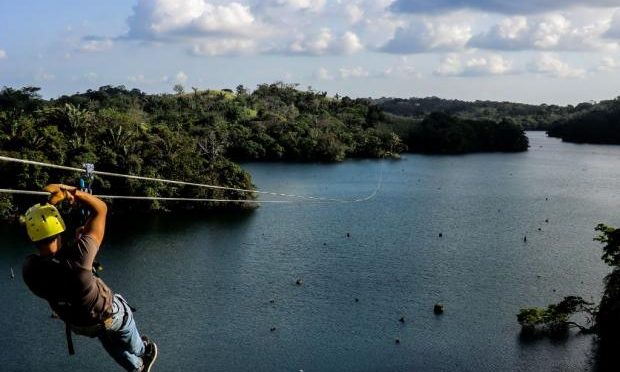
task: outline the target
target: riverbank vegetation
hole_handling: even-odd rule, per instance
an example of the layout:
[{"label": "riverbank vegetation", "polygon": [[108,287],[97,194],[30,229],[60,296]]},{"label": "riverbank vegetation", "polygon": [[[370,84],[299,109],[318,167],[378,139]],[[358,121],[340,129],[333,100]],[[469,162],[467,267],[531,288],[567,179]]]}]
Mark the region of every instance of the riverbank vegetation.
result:
[{"label": "riverbank vegetation", "polygon": [[551,126],[547,132],[549,136],[561,138],[563,141],[581,143],[610,144],[620,144],[620,99],[602,101],[598,104],[590,105],[587,109],[557,121]]},{"label": "riverbank vegetation", "polygon": [[584,111],[592,105],[588,103],[584,103],[574,106],[547,105],[547,104],[536,105],[508,102],[484,101],[466,101],[450,99],[443,99],[436,97],[416,98],[383,98],[374,100],[385,112],[395,115],[421,120],[434,112],[441,112],[460,119],[500,122],[508,120],[521,126],[526,130],[547,130],[551,124],[572,114]]},{"label": "riverbank vegetation", "polygon": [[[42,98],[35,86],[16,89],[5,87],[0,92],[0,154],[12,157],[78,167],[85,163],[95,163],[98,170],[249,189],[253,187],[250,175],[238,165],[238,161],[341,161],[348,158],[396,158],[404,151],[427,153],[460,153],[486,151],[527,151],[527,138],[518,123],[465,120],[443,114],[432,114],[419,121],[387,114],[369,99],[352,99],[348,97],[331,96],[311,89],[301,90],[295,85],[276,83],[259,85],[253,92],[240,85],[234,90],[187,90],[178,84],[172,94],[147,94],[137,89],[109,86],[48,100]],[[133,180],[98,178],[96,188],[99,193],[175,197],[245,199],[252,195],[233,191],[181,187]],[[33,190],[40,189],[47,181],[75,183],[75,174],[32,166],[2,164],[0,171],[1,187]],[[165,203],[117,203],[118,209],[145,208],[160,210],[183,208],[203,208],[196,205]],[[22,198],[4,195],[0,199],[0,213],[7,215],[23,208]]]},{"label": "riverbank vegetation", "polygon": [[603,244],[601,259],[613,269],[604,279],[605,286],[603,295],[598,306],[578,296],[568,296],[558,303],[549,305],[545,308],[525,308],[520,310],[517,319],[522,328],[522,336],[527,337],[566,337],[570,328],[577,327],[581,333],[594,333],[597,337],[596,362],[600,370],[607,370],[609,366],[617,367],[616,348],[620,343],[620,229],[599,223],[595,228],[598,233],[594,240]]},{"label": "riverbank vegetation", "polygon": [[436,112],[430,114],[420,121],[395,117],[390,118],[391,127],[399,136],[407,146],[410,152],[432,154],[460,154],[478,152],[513,152],[528,151],[528,140],[521,126],[507,119],[497,122],[489,120],[477,120],[463,119],[443,113]]}]

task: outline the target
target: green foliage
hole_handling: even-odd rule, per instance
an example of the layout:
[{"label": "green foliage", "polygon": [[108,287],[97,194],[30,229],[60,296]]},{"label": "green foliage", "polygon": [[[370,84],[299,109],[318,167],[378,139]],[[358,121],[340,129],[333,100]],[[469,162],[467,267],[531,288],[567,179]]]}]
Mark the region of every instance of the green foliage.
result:
[{"label": "green foliage", "polygon": [[598,334],[602,351],[606,353],[616,353],[616,348],[620,340],[620,229],[603,224],[598,224],[595,229],[600,234],[593,239],[604,244],[603,249],[603,254],[601,258],[604,262],[613,268],[612,272],[605,277],[605,289],[599,306],[599,310],[596,319],[598,330]]},{"label": "green foliage", "polygon": [[552,123],[587,108],[586,104],[577,106],[537,105],[533,105],[509,102],[477,101],[470,102],[458,100],[451,100],[434,97],[412,98],[407,99],[393,98],[380,98],[374,102],[388,113],[420,121],[434,112],[441,112],[460,119],[500,122],[507,118],[527,130],[547,130]]},{"label": "green foliage", "polygon": [[[582,297],[572,296],[565,297],[560,303],[549,305],[545,308],[522,308],[517,316],[518,321],[526,335],[538,334],[551,335],[556,335],[566,331],[571,326],[577,327],[584,332],[596,332],[599,338],[600,349],[607,353],[615,347],[620,339],[620,230],[604,224],[598,224],[594,230],[600,233],[593,239],[604,244],[602,259],[605,263],[612,267],[613,271],[605,278],[605,290],[602,298],[598,306],[586,301]],[[585,316],[586,324],[582,325],[572,320],[572,316],[579,313]]]},{"label": "green foliage", "polygon": [[434,112],[421,121],[411,122],[403,129],[403,120],[396,120],[394,130],[400,132],[410,152],[458,154],[462,153],[499,151],[506,152],[526,151],[528,147],[528,140],[522,128],[512,121],[504,120],[499,123],[487,120],[471,120],[461,119],[444,113]]},{"label": "green foliage", "polygon": [[547,132],[549,136],[561,138],[565,141],[571,142],[582,143],[620,144],[620,98],[613,100],[603,101],[594,105],[585,103],[581,110],[571,115],[554,122]]},{"label": "green foliage", "polygon": [[[0,153],[14,157],[79,167],[85,162],[95,163],[98,170],[252,189],[251,177],[232,161],[245,160],[341,161],[349,157],[394,157],[406,149],[401,140],[383,124],[384,114],[367,100],[329,97],[324,92],[302,91],[292,84],[261,84],[252,93],[242,86],[232,90],[201,90],[194,88],[187,94],[182,86],[175,86],[175,94],[148,95],[136,89],[129,90],[122,86],[105,86],[82,93],[47,101],[38,96],[38,88],[0,89]],[[179,196],[209,198],[247,198],[251,195],[214,190],[181,187],[117,178],[96,178],[95,188],[99,194]],[[9,164],[0,168],[0,187],[38,190],[48,182],[76,183],[78,175],[39,167]],[[186,203],[128,202],[116,201],[114,211],[133,210],[174,210],[197,207]],[[9,197],[6,203],[0,203],[0,212],[22,209],[32,203],[32,199]]]},{"label": "green foliage", "polygon": [[604,224],[598,224],[595,228],[595,230],[601,233],[593,239],[604,244],[603,250],[603,254],[601,258],[606,264],[615,268],[620,268],[620,230]]},{"label": "green foliage", "polygon": [[[571,326],[579,328],[581,331],[588,332],[594,323],[593,318],[596,312],[596,309],[593,303],[586,301],[582,298],[577,296],[567,296],[563,300],[556,304],[551,304],[544,308],[529,308],[521,309],[517,317],[518,322],[522,326],[522,330],[528,335],[541,334],[555,336],[563,335]],[[585,313],[587,316],[587,326],[581,325],[570,320],[576,313]]]}]

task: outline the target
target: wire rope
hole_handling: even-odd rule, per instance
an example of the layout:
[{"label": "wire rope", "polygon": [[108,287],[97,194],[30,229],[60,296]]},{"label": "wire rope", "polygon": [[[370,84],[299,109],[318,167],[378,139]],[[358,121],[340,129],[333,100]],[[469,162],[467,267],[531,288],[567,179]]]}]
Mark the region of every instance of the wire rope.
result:
[{"label": "wire rope", "polygon": [[[326,202],[353,203],[368,201],[376,196],[381,186],[383,177],[382,172],[377,186],[373,192],[366,197],[352,200],[302,195],[238,188],[182,181],[117,173],[101,171],[92,171],[92,174],[103,176],[115,177],[140,180],[206,188],[267,195],[282,197],[287,197]],[[275,203],[273,202],[283,203],[288,201],[262,201],[242,200],[220,199],[180,198],[173,198],[142,196],[120,196],[109,195],[98,197],[112,199],[160,200],[179,201],[204,201],[262,203],[268,202]],[[42,162],[23,159],[19,159],[5,156],[0,156],[1,161],[33,165],[76,172],[84,172],[85,170],[81,168],[58,165]],[[30,193],[41,193],[36,191],[18,190],[2,189],[4,193],[19,193],[23,194]]]}]

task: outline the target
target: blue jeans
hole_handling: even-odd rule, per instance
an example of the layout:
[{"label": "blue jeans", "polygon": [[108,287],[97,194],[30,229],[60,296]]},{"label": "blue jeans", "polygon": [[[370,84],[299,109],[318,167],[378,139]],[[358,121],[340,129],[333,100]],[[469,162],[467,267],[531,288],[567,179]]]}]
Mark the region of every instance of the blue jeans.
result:
[{"label": "blue jeans", "polygon": [[141,356],[144,354],[145,347],[135,323],[131,309],[122,296],[115,294],[113,302],[113,319],[111,327],[98,337],[106,350],[116,361],[119,364],[128,371],[140,371],[143,365]]}]

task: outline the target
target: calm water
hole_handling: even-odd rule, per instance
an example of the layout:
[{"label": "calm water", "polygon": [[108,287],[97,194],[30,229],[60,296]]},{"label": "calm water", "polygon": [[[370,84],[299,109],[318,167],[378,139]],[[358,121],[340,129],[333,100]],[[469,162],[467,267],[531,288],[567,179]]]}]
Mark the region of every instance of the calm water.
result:
[{"label": "calm water", "polygon": [[[521,343],[515,315],[522,306],[545,305],[571,293],[598,300],[608,268],[602,264],[592,228],[599,222],[620,225],[618,184],[620,147],[564,144],[541,133],[530,133],[531,151],[520,154],[481,154],[462,156],[409,156],[399,161],[351,161],[334,165],[290,164],[246,164],[259,188],[290,193],[349,198],[368,196],[383,178],[379,195],[364,203],[266,205],[247,216],[207,216],[199,220],[177,218],[140,221],[113,221],[100,255],[106,282],[139,309],[135,316],[142,331],[157,341],[161,351],[156,370],[227,371],[579,371],[589,368],[592,337],[576,336],[562,342]],[[0,371],[112,371],[117,368],[95,340],[75,337],[77,356],[67,356],[62,322],[50,319],[48,306],[27,291],[19,271],[23,257],[31,251],[21,235],[2,226],[0,248],[0,327]],[[445,303],[446,313],[438,318],[431,309],[436,302]],[[9,280],[11,266],[18,278]],[[294,285],[302,277],[303,286]]]}]

